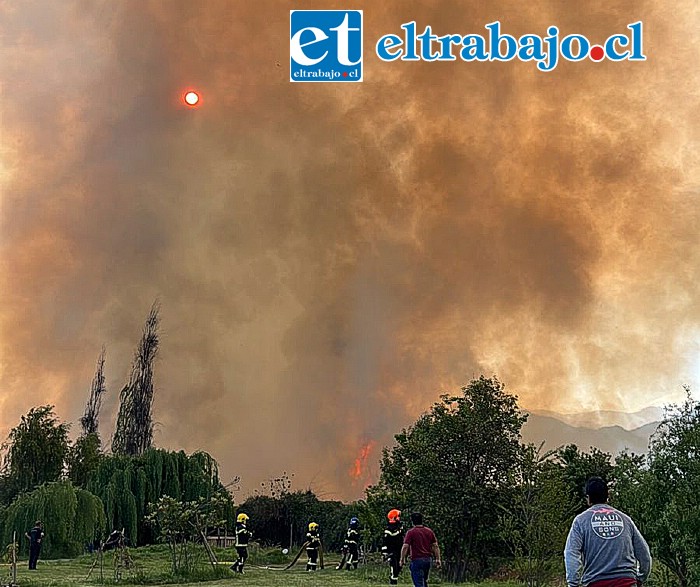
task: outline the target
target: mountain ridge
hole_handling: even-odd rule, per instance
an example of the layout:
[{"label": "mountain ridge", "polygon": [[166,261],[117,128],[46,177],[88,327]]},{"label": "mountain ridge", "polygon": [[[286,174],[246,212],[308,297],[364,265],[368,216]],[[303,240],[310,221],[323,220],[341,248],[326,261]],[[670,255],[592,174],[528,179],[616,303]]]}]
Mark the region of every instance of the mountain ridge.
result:
[{"label": "mountain ridge", "polygon": [[650,406],[632,413],[609,410],[568,413],[561,413],[549,410],[525,410],[526,412],[556,419],[571,426],[589,428],[593,429],[613,426],[617,425],[627,430],[633,430],[650,423],[662,421],[664,414],[663,408]]},{"label": "mountain ridge", "polygon": [[521,432],[523,441],[527,443],[539,444],[544,441],[543,450],[549,450],[570,444],[576,444],[581,451],[588,452],[591,447],[595,447],[614,456],[625,450],[639,454],[646,453],[648,449],[649,439],[659,425],[659,421],[649,422],[629,430],[618,424],[600,427],[580,426],[574,426],[556,417],[544,415],[533,411],[528,413],[528,420],[524,425]]}]

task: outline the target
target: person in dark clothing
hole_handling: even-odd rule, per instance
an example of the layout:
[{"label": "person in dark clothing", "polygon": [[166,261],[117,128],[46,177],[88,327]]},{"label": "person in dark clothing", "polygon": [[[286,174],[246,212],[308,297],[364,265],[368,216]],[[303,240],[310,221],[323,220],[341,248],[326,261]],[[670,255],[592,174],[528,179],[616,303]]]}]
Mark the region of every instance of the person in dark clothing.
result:
[{"label": "person in dark clothing", "polygon": [[247,528],[248,515],[242,513],[237,516],[236,528],[235,532],[236,538],[235,547],[238,558],[230,568],[235,572],[244,574],[244,566],[248,556],[248,545],[252,534]]},{"label": "person in dark clothing", "polygon": [[439,569],[441,565],[440,550],[435,535],[431,529],[423,525],[423,519],[421,513],[415,512],[410,515],[413,526],[405,535],[401,553],[401,567],[405,564],[406,558],[410,555],[411,560],[410,567],[411,577],[415,587],[427,587],[432,558],[435,558],[435,566]]},{"label": "person in dark clothing", "polygon": [[400,556],[404,538],[404,532],[400,517],[401,512],[396,509],[391,509],[387,515],[388,521],[387,528],[384,530],[382,548],[382,553],[388,562],[390,567],[390,585],[397,585],[401,568],[400,563]]},{"label": "person in dark clothing", "polygon": [[312,521],[308,526],[308,531],[306,536],[307,546],[306,545],[307,560],[306,571],[316,571],[319,552],[320,547],[321,549],[321,542],[319,532],[319,525]]},{"label": "person in dark clothing", "polygon": [[347,531],[344,543],[344,548],[346,549],[347,555],[345,568],[348,570],[357,569],[359,561],[359,544],[360,542],[359,519],[356,517],[351,518],[349,527]]},{"label": "person in dark clothing", "polygon": [[25,535],[30,542],[29,565],[29,570],[36,570],[36,567],[41,548],[42,540],[44,536],[42,521],[37,520],[34,526],[30,531],[25,533]]}]

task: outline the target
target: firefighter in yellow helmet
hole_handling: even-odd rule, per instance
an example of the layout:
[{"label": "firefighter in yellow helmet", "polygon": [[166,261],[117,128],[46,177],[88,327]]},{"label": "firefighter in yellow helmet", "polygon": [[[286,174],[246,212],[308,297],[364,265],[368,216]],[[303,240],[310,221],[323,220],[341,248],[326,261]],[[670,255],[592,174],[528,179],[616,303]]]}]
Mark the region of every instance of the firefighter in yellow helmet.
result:
[{"label": "firefighter in yellow helmet", "polygon": [[236,522],[235,536],[236,540],[235,547],[238,558],[230,568],[235,572],[243,574],[244,572],[244,566],[248,556],[248,544],[253,534],[247,529],[247,523],[250,517],[244,513],[239,513]]},{"label": "firefighter in yellow helmet", "polygon": [[403,543],[404,535],[404,530],[400,518],[401,512],[397,509],[392,509],[387,513],[388,522],[387,527],[384,531],[382,545],[382,554],[388,562],[390,567],[390,585],[397,585],[401,568],[400,561],[400,555]]},{"label": "firefighter in yellow helmet", "polygon": [[319,527],[318,523],[312,522],[308,524],[308,531],[306,535],[306,540],[307,544],[306,546],[307,560],[306,571],[316,571],[319,553],[321,546]]}]

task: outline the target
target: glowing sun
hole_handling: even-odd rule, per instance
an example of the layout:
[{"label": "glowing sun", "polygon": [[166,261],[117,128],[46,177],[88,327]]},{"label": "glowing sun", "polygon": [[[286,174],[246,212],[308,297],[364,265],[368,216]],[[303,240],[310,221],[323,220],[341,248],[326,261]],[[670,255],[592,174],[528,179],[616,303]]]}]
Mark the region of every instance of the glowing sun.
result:
[{"label": "glowing sun", "polygon": [[185,94],[184,99],[185,103],[189,105],[190,106],[196,106],[199,102],[200,98],[198,94],[194,91],[190,91]]}]

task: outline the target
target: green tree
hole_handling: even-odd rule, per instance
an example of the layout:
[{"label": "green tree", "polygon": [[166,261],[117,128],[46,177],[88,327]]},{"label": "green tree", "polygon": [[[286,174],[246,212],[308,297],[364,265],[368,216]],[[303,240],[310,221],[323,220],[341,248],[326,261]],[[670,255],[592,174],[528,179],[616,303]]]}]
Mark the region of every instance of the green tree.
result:
[{"label": "green tree", "polygon": [[585,495],[585,483],[591,477],[596,476],[600,477],[610,484],[614,483],[614,473],[615,469],[612,455],[606,453],[595,447],[591,447],[588,453],[580,451],[574,443],[558,449],[556,454],[557,460],[564,468],[564,478],[572,498],[576,500],[578,513],[588,508]]},{"label": "green tree", "polygon": [[[203,452],[186,455],[184,451],[170,452],[160,449],[151,449],[138,456],[110,455],[101,458],[97,467],[88,480],[87,488],[100,498],[104,504],[108,531],[126,529],[126,536],[132,545],[142,545],[154,542],[153,527],[145,522],[148,505],[165,495],[179,501],[192,501],[201,497],[208,498],[222,490],[223,486],[219,479],[218,464],[211,456]],[[227,512],[227,519],[232,519],[234,510],[232,499],[230,497]]]},{"label": "green tree", "polygon": [[3,544],[11,543],[13,530],[17,533],[21,551],[25,553],[28,547],[25,532],[33,526],[35,520],[43,520],[46,534],[42,547],[42,556],[49,558],[73,557],[83,553],[86,543],[91,543],[102,534],[105,526],[105,518],[102,504],[98,498],[89,492],[75,487],[68,481],[42,484],[34,490],[19,497],[3,512]]},{"label": "green tree", "polygon": [[680,587],[700,584],[700,501],[700,403],[691,397],[690,392],[686,387],[687,399],[681,406],[669,406],[664,419],[651,439],[648,457],[648,473],[644,478],[643,490],[639,492],[639,500],[644,503],[641,519],[641,527],[651,545],[654,554],[675,576]]},{"label": "green tree", "polygon": [[54,406],[47,405],[33,408],[26,415],[22,416],[19,425],[10,431],[7,442],[3,444],[3,502],[8,503],[19,493],[31,490],[41,484],[58,480],[61,476],[69,449],[68,433],[69,425],[58,421],[53,411]]},{"label": "green tree", "polygon": [[251,516],[249,524],[258,542],[267,545],[283,545],[290,546],[290,535],[292,543],[298,545],[304,542],[309,522],[315,522],[320,525],[323,547],[328,551],[341,549],[349,519],[354,515],[360,514],[360,508],[354,504],[344,504],[338,501],[319,500],[317,496],[310,491],[294,491],[278,494],[274,497],[269,495],[257,495],[250,497],[239,506],[238,510]]},{"label": "green tree", "polygon": [[84,415],[80,418],[81,434],[70,449],[67,460],[68,472],[69,479],[77,486],[86,487],[90,477],[98,467],[102,455],[101,446],[101,440],[98,432],[99,420],[99,414],[103,397],[106,392],[104,371],[106,347],[103,346],[97,362],[96,371],[92,381],[89,398],[85,408]]},{"label": "green tree", "polygon": [[393,503],[409,505],[413,509],[421,510],[427,522],[436,532],[444,550],[447,576],[452,580],[461,581],[468,576],[482,577],[488,570],[489,556],[504,551],[499,530],[500,506],[507,506],[510,495],[509,475],[517,465],[521,452],[520,431],[527,417],[518,407],[516,397],[505,392],[503,384],[494,378],[489,379],[482,376],[462,389],[461,395],[443,395],[427,414],[420,417],[414,425],[395,436],[396,445],[383,451],[379,488]]},{"label": "green tree", "polygon": [[[224,524],[225,511],[230,497],[223,491],[206,498],[202,497],[192,501],[180,501],[168,496],[160,497],[155,503],[149,504],[149,513],[146,517],[146,522],[157,529],[160,540],[168,545],[170,549],[172,570],[173,574],[187,576],[192,573],[200,559],[201,552],[195,549],[195,544],[202,541],[208,528],[220,526]],[[214,562],[210,561],[213,567]]]},{"label": "green tree", "polygon": [[561,572],[563,549],[569,525],[573,516],[577,503],[571,495],[564,476],[564,468],[554,461],[555,451],[541,452],[542,446],[527,445],[523,448],[521,460],[512,473],[513,495],[508,505],[504,506],[501,524],[503,538],[509,546],[515,559],[515,567],[523,581],[530,587],[548,584],[554,575]]},{"label": "green tree", "polygon": [[640,530],[644,534],[643,524],[646,515],[645,508],[648,500],[646,495],[650,481],[648,465],[646,456],[624,451],[615,457],[613,474],[614,482],[610,490],[610,504],[630,515],[636,522]]},{"label": "green tree", "polygon": [[77,487],[87,487],[89,480],[99,466],[102,456],[100,439],[96,433],[89,433],[78,438],[70,448],[67,458],[68,473],[68,477]]},{"label": "green tree", "polygon": [[393,494],[380,484],[366,488],[366,498],[358,502],[359,516],[363,524],[365,543],[374,550],[380,549],[382,545],[382,537],[387,524],[387,513],[394,508],[402,511],[402,520],[405,525],[410,525],[409,518],[410,510],[407,504],[397,500]]}]

